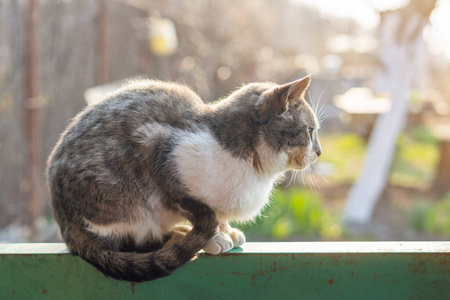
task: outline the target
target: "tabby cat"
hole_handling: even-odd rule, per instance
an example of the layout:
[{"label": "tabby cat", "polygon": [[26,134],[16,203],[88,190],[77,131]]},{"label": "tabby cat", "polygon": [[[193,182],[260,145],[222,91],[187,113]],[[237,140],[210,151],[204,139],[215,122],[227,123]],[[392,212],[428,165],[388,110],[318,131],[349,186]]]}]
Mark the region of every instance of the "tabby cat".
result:
[{"label": "tabby cat", "polygon": [[96,267],[106,275],[117,279],[139,282],[167,276],[192,259],[200,249],[211,254],[225,252],[244,243],[245,238],[242,232],[229,226],[229,220],[248,221],[254,219],[267,203],[274,184],[286,169],[302,170],[314,162],[322,152],[318,138],[318,121],[311,108],[304,99],[305,92],[310,83],[310,76],[284,85],[270,83],[253,83],[242,87],[226,98],[207,105],[190,88],[178,84],[147,80],[131,83],[96,105],[88,107],[76,116],[61,137],[48,160],[47,176],[54,216],[60,227],[62,236],[71,253],[79,256]]}]

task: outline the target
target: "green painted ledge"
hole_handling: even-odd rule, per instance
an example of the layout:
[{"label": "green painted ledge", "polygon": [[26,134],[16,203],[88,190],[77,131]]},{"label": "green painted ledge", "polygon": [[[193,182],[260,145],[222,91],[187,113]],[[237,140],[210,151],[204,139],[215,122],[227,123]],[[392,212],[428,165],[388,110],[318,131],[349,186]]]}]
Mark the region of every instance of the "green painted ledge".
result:
[{"label": "green painted ledge", "polygon": [[172,276],[145,283],[130,283],[107,278],[81,259],[68,254],[64,244],[0,244],[0,299],[178,299],[378,299],[450,299],[450,242],[303,242],[299,243],[246,243],[243,247],[218,256],[200,254],[199,258],[189,263]]}]

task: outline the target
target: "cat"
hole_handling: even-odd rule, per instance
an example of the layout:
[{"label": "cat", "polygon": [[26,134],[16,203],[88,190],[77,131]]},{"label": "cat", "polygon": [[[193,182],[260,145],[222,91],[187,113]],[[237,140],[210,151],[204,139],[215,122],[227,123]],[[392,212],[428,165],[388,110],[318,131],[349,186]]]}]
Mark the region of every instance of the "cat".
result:
[{"label": "cat", "polygon": [[79,256],[112,278],[136,282],[146,281],[169,275],[189,261],[202,249],[211,255],[225,252],[244,243],[246,238],[240,230],[230,227],[229,221],[252,221],[268,203],[271,191],[278,178],[288,169],[301,170],[315,162],[322,152],[317,134],[319,126],[316,116],[303,96],[312,79],[307,77],[282,85],[271,83],[254,83],[243,86],[226,98],[206,105],[194,91],[180,84],[147,80],[130,83],[98,104],[88,107],[74,118],[58,141],[49,158],[46,173],[53,214],[60,227],[62,237],[71,253]]}]

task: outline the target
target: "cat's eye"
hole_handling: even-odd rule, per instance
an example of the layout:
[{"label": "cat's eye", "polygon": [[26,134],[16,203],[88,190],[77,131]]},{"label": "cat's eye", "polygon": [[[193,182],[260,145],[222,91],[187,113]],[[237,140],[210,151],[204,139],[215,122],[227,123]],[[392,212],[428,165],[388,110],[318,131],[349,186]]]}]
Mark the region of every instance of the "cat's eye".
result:
[{"label": "cat's eye", "polygon": [[311,137],[314,129],[312,128],[311,128],[308,128],[308,130]]}]

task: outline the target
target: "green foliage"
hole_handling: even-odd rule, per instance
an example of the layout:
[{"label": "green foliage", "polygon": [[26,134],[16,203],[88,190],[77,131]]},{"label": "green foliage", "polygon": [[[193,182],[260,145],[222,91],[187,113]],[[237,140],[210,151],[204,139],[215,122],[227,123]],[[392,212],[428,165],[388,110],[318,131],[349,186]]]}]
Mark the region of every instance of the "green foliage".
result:
[{"label": "green foliage", "polygon": [[390,182],[393,184],[408,186],[426,186],[432,179],[434,174],[435,166],[438,160],[439,152],[436,139],[425,127],[416,127],[407,134],[402,134],[398,140],[398,149],[394,161],[390,178]]},{"label": "green foliage", "polygon": [[338,184],[354,182],[358,175],[361,167],[366,149],[366,144],[363,138],[356,134],[352,133],[339,133],[337,134],[320,134],[320,140],[322,145],[323,153],[320,158],[320,162],[329,163],[333,165],[335,173],[326,178],[332,183]]},{"label": "green foliage", "polygon": [[[439,155],[438,143],[435,137],[428,131],[426,127],[418,126],[401,135],[398,140],[398,146],[390,176],[390,182],[395,185],[412,186],[427,186],[433,178],[435,166],[438,161]],[[326,179],[333,184],[338,184],[353,183],[359,174],[363,162],[366,149],[366,144],[364,139],[357,134],[349,133],[321,134],[320,137],[321,143],[324,150],[319,162],[330,163],[333,167],[334,172]]]},{"label": "green foliage", "polygon": [[420,232],[424,232],[428,234],[437,234],[441,235],[450,236],[450,194],[446,194],[448,195],[439,201],[433,202],[422,200],[416,200],[416,201],[410,212],[410,219],[411,225],[413,229]]},{"label": "green foliage", "polygon": [[271,206],[263,212],[264,217],[261,217],[256,223],[249,226],[244,226],[244,230],[250,234],[262,235],[268,237],[278,240],[286,240],[291,239],[296,236],[303,237],[320,237],[326,239],[339,239],[342,234],[342,230],[339,220],[339,216],[331,214],[324,206],[319,195],[313,193],[305,189],[294,188],[289,190],[279,190],[274,193]]}]

